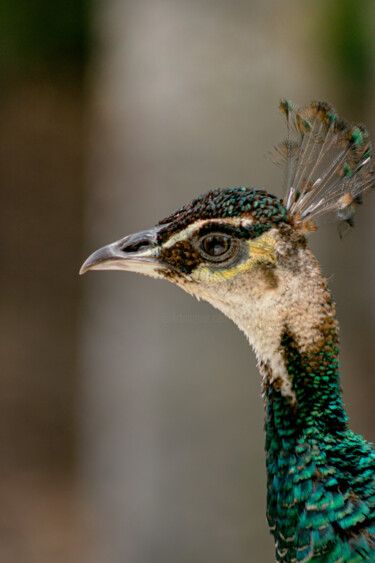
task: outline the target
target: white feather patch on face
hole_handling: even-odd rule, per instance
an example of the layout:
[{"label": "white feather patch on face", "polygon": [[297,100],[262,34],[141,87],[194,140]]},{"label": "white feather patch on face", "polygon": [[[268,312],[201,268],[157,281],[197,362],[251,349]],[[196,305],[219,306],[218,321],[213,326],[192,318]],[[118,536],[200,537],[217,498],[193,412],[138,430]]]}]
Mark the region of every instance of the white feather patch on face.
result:
[{"label": "white feather patch on face", "polygon": [[251,217],[222,217],[224,218],[212,219],[204,219],[196,221],[181,231],[170,237],[163,246],[165,248],[169,248],[179,241],[188,239],[195,233],[199,231],[202,227],[210,224],[215,225],[215,224],[222,225],[223,223],[231,226],[240,227],[249,227],[254,223],[254,219]]}]

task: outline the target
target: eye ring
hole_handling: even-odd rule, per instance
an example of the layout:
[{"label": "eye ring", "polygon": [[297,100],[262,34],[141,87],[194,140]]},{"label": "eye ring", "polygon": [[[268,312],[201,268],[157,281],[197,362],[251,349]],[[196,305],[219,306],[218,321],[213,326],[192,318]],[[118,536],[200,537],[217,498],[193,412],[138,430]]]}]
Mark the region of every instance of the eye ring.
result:
[{"label": "eye ring", "polygon": [[234,239],[229,235],[222,233],[217,233],[210,233],[202,237],[199,242],[200,252],[207,261],[216,262],[223,262],[233,255],[236,245]]}]

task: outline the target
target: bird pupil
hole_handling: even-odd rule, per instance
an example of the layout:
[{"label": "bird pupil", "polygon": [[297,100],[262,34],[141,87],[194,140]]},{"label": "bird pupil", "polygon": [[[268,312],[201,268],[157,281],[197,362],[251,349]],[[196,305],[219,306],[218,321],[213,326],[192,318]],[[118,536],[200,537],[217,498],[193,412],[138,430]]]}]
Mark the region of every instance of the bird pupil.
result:
[{"label": "bird pupil", "polygon": [[226,236],[218,235],[210,235],[203,238],[202,244],[204,251],[208,254],[215,257],[220,256],[228,250],[229,246],[230,238]]}]

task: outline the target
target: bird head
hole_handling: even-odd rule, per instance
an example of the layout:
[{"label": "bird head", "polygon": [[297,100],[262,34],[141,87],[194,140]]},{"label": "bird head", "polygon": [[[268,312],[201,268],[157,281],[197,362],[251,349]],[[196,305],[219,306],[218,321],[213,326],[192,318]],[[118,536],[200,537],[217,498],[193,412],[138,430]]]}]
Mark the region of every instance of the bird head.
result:
[{"label": "bird head", "polygon": [[114,269],[136,272],[168,280],[199,298],[205,299],[220,309],[232,304],[235,294],[240,301],[244,287],[251,288],[253,292],[263,292],[277,286],[277,272],[279,264],[286,261],[288,247],[303,239],[294,228],[292,219],[280,200],[264,191],[247,188],[216,189],[199,197],[161,221],[155,227],[125,237],[94,252],[81,267],[81,274],[93,269],[102,270]]},{"label": "bird head", "polygon": [[244,187],[214,190],[195,199],[148,230],[127,236],[94,252],[82,266],[81,273],[91,270],[126,270],[166,279],[198,298],[206,300],[234,321],[247,336],[265,370],[264,375],[278,382],[278,388],[294,405],[296,400],[286,366],[286,345],[291,339],[301,354],[319,354],[327,335],[332,343],[337,332],[332,299],[317,263],[307,248],[304,233],[314,230],[320,217],[331,215],[352,225],[354,212],[364,194],[375,186],[375,171],[371,163],[371,144],[364,126],[352,125],[338,117],[334,109],[328,103],[314,102],[304,108],[297,108],[284,99],[279,106],[287,121],[288,138],[276,147],[275,160],[286,167],[284,202],[264,191]]},{"label": "bird head", "polygon": [[81,269],[81,274],[90,269],[115,269],[131,271],[169,280],[195,296],[206,300],[229,316],[248,333],[248,326],[244,327],[240,318],[246,301],[248,307],[247,316],[254,317],[255,305],[261,301],[263,310],[258,316],[266,315],[270,324],[283,303],[284,311],[279,316],[284,324],[293,305],[298,319],[305,303],[312,302],[306,291],[313,277],[318,278],[321,274],[305,247],[304,233],[315,229],[317,220],[324,215],[333,214],[335,218],[353,225],[353,214],[364,193],[375,185],[375,170],[371,164],[371,146],[366,129],[349,123],[339,117],[332,106],[324,102],[314,102],[303,108],[298,108],[284,99],[279,106],[287,122],[288,138],[276,147],[274,158],[286,167],[285,182],[285,196],[283,202],[264,191],[242,187],[212,191],[197,198],[160,222],[154,228],[130,235],[97,251],[88,258]]}]

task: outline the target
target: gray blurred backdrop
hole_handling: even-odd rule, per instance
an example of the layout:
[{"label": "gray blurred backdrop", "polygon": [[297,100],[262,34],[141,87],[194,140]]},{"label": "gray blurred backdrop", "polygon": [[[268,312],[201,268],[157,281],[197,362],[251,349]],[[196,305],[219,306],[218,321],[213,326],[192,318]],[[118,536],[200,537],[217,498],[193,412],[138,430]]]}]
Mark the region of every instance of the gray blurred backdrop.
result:
[{"label": "gray blurred backdrop", "polygon": [[[275,560],[265,517],[265,466],[262,400],[254,355],[235,326],[207,304],[197,302],[170,284],[120,272],[96,272],[79,279],[78,268],[90,252],[129,233],[150,227],[184,203],[210,188],[245,185],[265,188],[281,196],[283,174],[266,156],[286,132],[277,108],[281,96],[303,105],[313,99],[330,100],[346,118],[366,123],[375,140],[375,7],[372,1],[296,1],[123,0],[50,2],[46,0],[4,0],[0,9],[2,25],[0,167],[2,184],[1,229],[3,266],[0,280],[1,344],[0,444],[1,448],[0,485],[2,512],[0,519],[0,561],[7,563],[202,563],[265,563]],[[357,227],[341,241],[334,225],[323,226],[310,242],[333,289],[341,325],[341,353],[344,396],[353,428],[375,441],[374,378],[375,279],[374,250],[375,193],[357,214]]]}]

